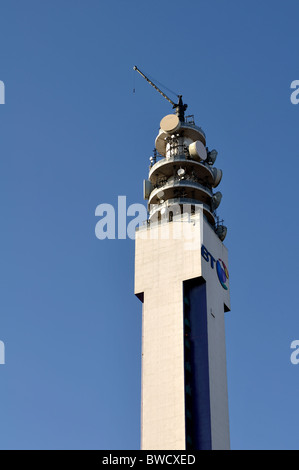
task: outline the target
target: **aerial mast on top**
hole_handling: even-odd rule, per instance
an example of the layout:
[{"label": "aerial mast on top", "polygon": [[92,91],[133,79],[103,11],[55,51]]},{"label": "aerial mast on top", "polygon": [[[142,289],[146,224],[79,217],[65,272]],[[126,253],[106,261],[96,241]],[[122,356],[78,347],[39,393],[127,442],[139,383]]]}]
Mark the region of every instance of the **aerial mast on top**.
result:
[{"label": "aerial mast on top", "polygon": [[176,111],[176,115],[178,116],[180,122],[184,122],[185,120],[185,112],[188,106],[187,104],[183,104],[182,95],[177,95],[178,99],[178,103],[175,103],[162,91],[136,66],[135,67],[134,65],[133,70],[137,71],[143,78],[161,94],[173,107]]}]

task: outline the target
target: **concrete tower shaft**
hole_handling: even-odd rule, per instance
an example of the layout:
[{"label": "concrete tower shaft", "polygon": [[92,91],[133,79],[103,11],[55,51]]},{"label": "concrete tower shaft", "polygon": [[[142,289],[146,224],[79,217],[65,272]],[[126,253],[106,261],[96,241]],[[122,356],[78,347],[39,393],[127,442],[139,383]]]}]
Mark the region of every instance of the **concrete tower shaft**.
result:
[{"label": "concrete tower shaft", "polygon": [[221,192],[213,192],[221,180],[222,172],[213,166],[218,152],[207,150],[205,133],[189,118],[180,119],[178,114],[163,117],[155,144],[156,152],[152,158],[148,178],[144,183],[144,198],[148,199],[149,219],[145,225],[136,231],[135,252],[135,293],[142,303],[142,376],[141,445],[142,450],[179,450],[230,449],[226,362],[225,327],[224,316],[230,309],[230,293],[227,249],[222,242],[226,234],[226,227],[220,224],[215,212],[221,201]]}]

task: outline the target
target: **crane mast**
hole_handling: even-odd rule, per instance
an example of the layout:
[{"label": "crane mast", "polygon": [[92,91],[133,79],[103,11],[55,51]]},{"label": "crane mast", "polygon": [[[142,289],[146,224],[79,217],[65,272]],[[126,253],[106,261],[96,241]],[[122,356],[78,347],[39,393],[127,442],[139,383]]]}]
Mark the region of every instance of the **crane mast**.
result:
[{"label": "crane mast", "polygon": [[178,97],[178,103],[175,103],[159,88],[136,66],[132,68],[139,73],[145,80],[163,96],[173,107],[176,111],[176,114],[181,122],[185,122],[185,110],[187,109],[188,105],[183,103],[182,99],[182,95],[177,95]]}]

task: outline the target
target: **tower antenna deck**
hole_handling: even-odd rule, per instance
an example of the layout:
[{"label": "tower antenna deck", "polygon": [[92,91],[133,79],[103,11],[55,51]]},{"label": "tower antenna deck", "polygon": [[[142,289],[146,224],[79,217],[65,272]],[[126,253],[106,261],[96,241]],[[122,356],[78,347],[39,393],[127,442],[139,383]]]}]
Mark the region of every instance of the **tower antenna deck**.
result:
[{"label": "tower antenna deck", "polygon": [[137,71],[145,80],[163,96],[173,107],[176,111],[176,114],[181,122],[185,122],[185,112],[188,106],[187,104],[183,104],[182,95],[177,95],[178,99],[178,103],[174,103],[165,93],[146,76],[137,66],[133,66],[133,70]]}]

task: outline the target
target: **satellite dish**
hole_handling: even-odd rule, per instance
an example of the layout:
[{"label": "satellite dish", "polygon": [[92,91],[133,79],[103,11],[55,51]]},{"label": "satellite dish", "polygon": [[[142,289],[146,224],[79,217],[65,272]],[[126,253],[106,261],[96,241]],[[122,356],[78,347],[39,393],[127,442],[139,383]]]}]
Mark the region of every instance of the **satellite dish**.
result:
[{"label": "satellite dish", "polygon": [[178,116],[174,115],[175,114],[171,114],[166,116],[161,120],[160,125],[160,127],[164,132],[169,133],[173,133],[179,129],[180,127],[180,122]]},{"label": "satellite dish", "polygon": [[222,198],[222,193],[218,191],[219,192],[216,192],[212,198],[211,202],[212,208],[213,211],[217,209],[221,202]]},{"label": "satellite dish", "polygon": [[189,145],[189,152],[191,156],[195,159],[198,159],[204,161],[207,159],[207,152],[206,148],[202,142],[200,141],[196,141]]},{"label": "satellite dish", "polygon": [[225,237],[226,239],[227,231],[227,227],[222,225],[216,228],[216,233],[221,241],[224,241]]},{"label": "satellite dish", "polygon": [[178,176],[182,178],[182,176],[183,178],[185,174],[185,170],[182,168],[180,168],[177,172]]},{"label": "satellite dish", "polygon": [[218,153],[217,150],[213,149],[212,151],[208,152],[208,162],[211,166],[212,165],[215,163]]},{"label": "satellite dish", "polygon": [[213,187],[217,187],[220,184],[223,174],[222,170],[216,168],[212,168],[211,170],[213,175],[214,180],[213,183]]}]

